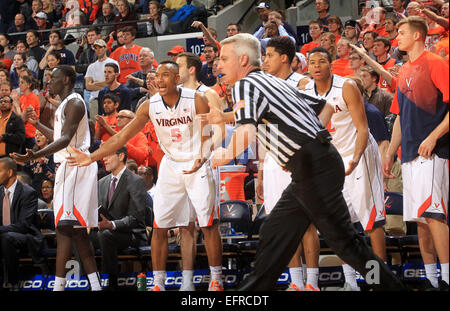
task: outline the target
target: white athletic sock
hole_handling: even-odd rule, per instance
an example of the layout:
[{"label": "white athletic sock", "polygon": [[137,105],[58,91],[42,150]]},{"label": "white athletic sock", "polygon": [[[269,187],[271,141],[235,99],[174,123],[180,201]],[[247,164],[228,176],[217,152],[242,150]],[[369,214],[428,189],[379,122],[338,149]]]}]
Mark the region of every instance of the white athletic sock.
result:
[{"label": "white athletic sock", "polygon": [[217,280],[221,286],[223,286],[222,275],[222,266],[210,266],[211,276],[211,280]]},{"label": "white athletic sock", "polygon": [[434,264],[426,264],[424,265],[426,274],[426,278],[429,280],[433,287],[437,288],[439,286],[438,284],[437,267],[436,263],[432,263]]},{"label": "white athletic sock", "polygon": [[55,279],[53,291],[63,291],[65,290],[66,278],[64,277],[65,278],[57,277],[56,275]]},{"label": "white athletic sock", "polygon": [[182,286],[186,286],[192,283],[193,281],[193,277],[194,271],[192,270],[183,270],[182,273],[182,278],[183,276],[182,282]]},{"label": "white athletic sock", "polygon": [[312,285],[316,290],[318,287],[319,269],[320,268],[307,268],[307,282],[305,283]]},{"label": "white athletic sock", "polygon": [[345,278],[345,282],[349,284],[354,291],[358,291],[360,290],[357,284],[356,277],[356,271],[351,266],[347,264],[344,264],[342,265]]},{"label": "white athletic sock", "polygon": [[94,273],[88,274],[88,278],[91,286],[91,291],[100,291],[102,290],[100,282],[100,277],[98,273],[96,272],[92,272]]},{"label": "white athletic sock", "polygon": [[304,289],[303,271],[303,268],[301,267],[292,267],[294,268],[289,268],[289,272],[291,277],[291,283],[295,284],[300,289]]},{"label": "white athletic sock", "polygon": [[443,263],[445,264],[441,264],[441,276],[442,280],[449,284],[449,263]]},{"label": "white athletic sock", "polygon": [[158,285],[161,289],[165,289],[165,288],[166,270],[160,270],[158,271],[153,271],[154,281],[154,285]]}]

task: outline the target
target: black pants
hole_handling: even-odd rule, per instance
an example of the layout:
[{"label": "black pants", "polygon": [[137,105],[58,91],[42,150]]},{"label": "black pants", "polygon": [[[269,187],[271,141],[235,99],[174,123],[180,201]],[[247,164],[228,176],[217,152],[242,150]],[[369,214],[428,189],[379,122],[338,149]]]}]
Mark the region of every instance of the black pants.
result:
[{"label": "black pants", "polygon": [[2,260],[3,268],[3,275],[4,281],[11,283],[18,283],[18,273],[20,253],[27,251],[27,236],[24,234],[13,232],[5,232],[0,234],[0,259]]},{"label": "black pants", "polygon": [[256,256],[256,264],[255,271],[244,280],[239,290],[272,290],[281,274],[286,268],[310,223],[315,225],[327,243],[339,257],[358,271],[363,277],[373,268],[365,265],[371,260],[375,260],[379,266],[379,285],[374,285],[374,289],[383,290],[405,290],[403,284],[395,276],[380,258],[376,256],[354,229],[342,191],[345,175],[343,162],[337,150],[330,144],[322,144],[317,140],[304,146],[295,155],[288,165],[292,173],[292,182],[287,188],[269,216],[262,225],[260,232],[260,241]]}]

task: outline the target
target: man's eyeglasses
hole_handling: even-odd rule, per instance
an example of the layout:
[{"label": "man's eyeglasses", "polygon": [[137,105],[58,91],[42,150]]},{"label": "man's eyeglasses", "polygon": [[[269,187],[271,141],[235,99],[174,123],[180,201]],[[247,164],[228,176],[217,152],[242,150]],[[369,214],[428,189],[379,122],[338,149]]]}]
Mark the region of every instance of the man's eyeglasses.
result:
[{"label": "man's eyeglasses", "polygon": [[0,100],[0,103],[6,103],[8,104],[13,103],[11,101],[7,100]]}]

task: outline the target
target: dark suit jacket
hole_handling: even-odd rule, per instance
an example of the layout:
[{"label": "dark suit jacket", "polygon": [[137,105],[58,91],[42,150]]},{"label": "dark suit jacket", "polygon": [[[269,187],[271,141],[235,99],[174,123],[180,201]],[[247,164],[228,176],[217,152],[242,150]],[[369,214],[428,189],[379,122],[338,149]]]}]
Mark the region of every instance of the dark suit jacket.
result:
[{"label": "dark suit jacket", "polygon": [[9,120],[6,125],[5,134],[2,135],[2,141],[6,143],[5,150],[5,154],[7,157],[11,153],[15,152],[20,153],[23,144],[25,140],[25,128],[23,120],[13,112],[12,112]]},{"label": "dark suit jacket", "polygon": [[[27,235],[28,239],[27,239],[29,250],[34,260],[37,261],[39,257],[39,252],[44,242],[43,236],[38,228],[36,224],[38,204],[38,193],[31,187],[18,181],[14,193],[11,209],[11,224],[6,226],[0,225],[0,234],[4,232],[15,232]],[[2,185],[0,188],[0,224],[3,223],[2,215],[3,207],[3,201],[5,189]]]},{"label": "dark suit jacket", "polygon": [[147,197],[146,189],[144,180],[139,176],[133,173],[126,168],[117,185],[113,196],[110,203],[108,200],[108,196],[112,175],[110,174],[103,178],[98,183],[98,201],[100,205],[107,209],[109,214],[116,225],[116,230],[123,232],[132,232],[136,235],[141,235],[141,232],[145,232],[145,212]]}]

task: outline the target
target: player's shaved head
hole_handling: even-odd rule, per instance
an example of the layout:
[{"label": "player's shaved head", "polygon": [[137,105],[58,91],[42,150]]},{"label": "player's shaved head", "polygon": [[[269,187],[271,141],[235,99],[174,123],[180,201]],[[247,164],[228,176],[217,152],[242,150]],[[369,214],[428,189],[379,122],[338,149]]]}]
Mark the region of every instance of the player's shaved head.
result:
[{"label": "player's shaved head", "polygon": [[163,68],[168,68],[172,73],[177,74],[179,73],[179,67],[177,63],[173,61],[168,60],[166,61],[161,62],[159,66],[157,71],[158,71]]}]

